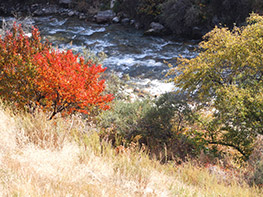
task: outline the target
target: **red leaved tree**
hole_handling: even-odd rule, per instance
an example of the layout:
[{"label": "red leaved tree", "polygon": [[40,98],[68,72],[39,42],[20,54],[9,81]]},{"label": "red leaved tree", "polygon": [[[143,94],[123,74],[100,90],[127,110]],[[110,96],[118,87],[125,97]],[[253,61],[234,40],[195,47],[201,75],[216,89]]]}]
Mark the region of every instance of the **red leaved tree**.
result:
[{"label": "red leaved tree", "polygon": [[37,90],[36,86],[34,82],[35,76],[37,75],[35,67],[32,63],[35,54],[40,53],[44,50],[50,49],[50,45],[46,42],[42,43],[41,40],[39,31],[35,28],[32,28],[32,37],[26,36],[22,29],[21,25],[17,26],[15,22],[12,29],[3,37],[0,36],[0,94],[3,99],[13,103],[22,108],[26,105],[31,105],[33,100],[38,100],[39,94]]},{"label": "red leaved tree", "polygon": [[89,60],[86,64],[83,58],[73,54],[70,50],[66,52],[52,49],[50,44],[41,41],[40,33],[36,28],[32,27],[32,37],[26,36],[21,27],[14,24],[12,30],[6,33],[5,37],[0,37],[0,96],[5,100],[15,104],[21,108],[28,106],[34,109],[38,105],[45,108],[47,111],[51,111],[50,120],[58,113],[64,111],[71,113],[75,111],[87,113],[95,106],[104,109],[109,109],[107,103],[113,100],[113,96],[102,94],[105,88],[103,80],[99,80],[100,74],[104,72],[107,68],[102,68],[101,65],[95,65]]},{"label": "red leaved tree", "polygon": [[84,58],[73,54],[71,50],[63,51],[52,49],[53,50],[48,50],[35,56],[35,63],[37,66],[38,75],[35,81],[38,87],[38,91],[41,92],[43,98],[39,104],[53,110],[50,119],[52,119],[58,112],[66,111],[70,113],[76,111],[84,113],[88,113],[92,107],[97,106],[102,109],[107,109],[110,107],[106,104],[113,100],[113,96],[109,94],[103,96],[103,92],[105,88],[104,80],[99,80],[100,74],[107,70],[100,65],[92,64],[91,60],[85,64]]}]

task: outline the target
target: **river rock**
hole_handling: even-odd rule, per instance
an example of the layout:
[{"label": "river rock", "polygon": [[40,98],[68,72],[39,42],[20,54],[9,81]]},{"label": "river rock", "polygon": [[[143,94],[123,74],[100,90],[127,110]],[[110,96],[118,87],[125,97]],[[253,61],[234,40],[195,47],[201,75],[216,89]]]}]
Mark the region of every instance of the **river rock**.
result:
[{"label": "river rock", "polygon": [[80,20],[85,19],[87,18],[85,14],[84,13],[80,13],[79,15],[79,19],[82,19]]},{"label": "river rock", "polygon": [[192,30],[192,36],[190,37],[194,38],[198,38],[202,37],[202,30],[198,27],[193,27]]},{"label": "river rock", "polygon": [[72,0],[59,0],[59,4],[71,4],[72,2]]},{"label": "river rock", "polygon": [[75,15],[75,12],[74,11],[70,11],[68,14],[69,18],[70,17]]},{"label": "river rock", "polygon": [[160,31],[164,29],[164,26],[162,24],[154,22],[153,21],[150,25],[150,28],[152,28],[158,31]]},{"label": "river rock", "polygon": [[130,21],[130,25],[134,25],[135,24],[135,20],[133,19],[131,20]]},{"label": "river rock", "polygon": [[120,22],[120,18],[117,16],[115,16],[112,20],[113,23],[119,23]]},{"label": "river rock", "polygon": [[121,21],[122,24],[127,25],[130,23],[130,19],[128,18],[123,18]]},{"label": "river rock", "polygon": [[41,6],[37,7],[37,8],[33,13],[33,15],[39,16],[44,15],[48,15],[57,14],[59,9],[58,8],[56,5],[44,5],[46,6]]},{"label": "river rock", "polygon": [[149,29],[143,33],[146,35],[155,35],[153,36],[157,35],[155,36],[163,35],[165,32],[166,31],[165,27],[161,24],[160,23],[152,22],[150,25],[150,29]]},{"label": "river rock", "polygon": [[194,39],[198,39],[203,38],[201,37],[207,33],[205,28],[195,27],[192,28],[192,33],[191,37]]},{"label": "river rock", "polygon": [[111,10],[107,10],[103,11],[99,11],[94,17],[95,21],[98,23],[105,23],[113,21],[111,20],[117,15]]}]

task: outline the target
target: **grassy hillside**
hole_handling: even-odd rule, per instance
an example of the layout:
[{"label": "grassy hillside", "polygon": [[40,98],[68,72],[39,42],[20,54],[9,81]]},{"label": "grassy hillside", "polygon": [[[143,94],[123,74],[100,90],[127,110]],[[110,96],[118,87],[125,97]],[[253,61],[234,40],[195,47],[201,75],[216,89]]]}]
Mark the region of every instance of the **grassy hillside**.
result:
[{"label": "grassy hillside", "polygon": [[173,162],[162,164],[154,160],[150,160],[143,149],[139,149],[136,144],[132,144],[129,148],[119,147],[114,149],[106,142],[99,139],[98,132],[95,126],[90,123],[85,122],[80,116],[73,116],[66,118],[57,118],[50,121],[46,121],[47,114],[40,111],[33,116],[31,115],[10,110],[7,106],[0,105],[0,177],[0,194],[4,196],[82,196],[196,196],[263,196],[263,191],[254,187],[249,187],[242,179],[241,172],[225,170],[220,168],[220,166],[209,166],[203,167],[194,161],[177,165]]}]

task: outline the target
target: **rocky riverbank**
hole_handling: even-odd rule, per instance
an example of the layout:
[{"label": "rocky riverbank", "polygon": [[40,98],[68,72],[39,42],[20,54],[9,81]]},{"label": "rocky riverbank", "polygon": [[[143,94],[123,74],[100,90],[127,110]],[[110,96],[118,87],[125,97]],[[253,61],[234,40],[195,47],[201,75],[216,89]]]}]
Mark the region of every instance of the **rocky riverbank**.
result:
[{"label": "rocky riverbank", "polygon": [[[161,24],[156,22],[152,22],[147,28],[141,23],[132,18],[129,17],[126,13],[122,12],[114,12],[113,9],[102,10],[95,6],[87,6],[86,4],[86,9],[80,9],[79,6],[81,5],[74,5],[72,0],[59,0],[58,2],[54,2],[38,1],[40,3],[29,3],[31,2],[23,3],[13,0],[10,7],[8,2],[0,4],[0,15],[5,16],[15,16],[19,17],[24,16],[41,16],[56,15],[68,17],[76,17],[82,20],[92,21],[99,24],[108,23],[119,23],[125,25],[131,25],[138,29],[145,28],[145,35],[162,36],[171,33],[166,27]],[[114,6],[114,1],[112,1],[112,6]],[[107,7],[102,5],[101,5],[101,7]]]},{"label": "rocky riverbank", "polygon": [[[41,16],[56,15],[68,17],[76,17],[82,20],[92,21],[98,23],[120,23],[124,25],[134,25],[136,29],[142,28],[142,25],[134,20],[129,18],[126,14],[122,13],[116,13],[110,9],[101,11],[99,8],[93,7],[93,9],[86,8],[86,10],[80,10],[78,5],[72,6],[73,2],[69,0],[60,0],[57,2],[52,2],[54,3],[43,1],[39,1],[39,3],[20,3],[17,1],[12,1],[10,2],[12,6],[7,2],[0,4],[0,16],[14,16],[18,17],[25,16]],[[153,23],[152,27],[150,29],[146,34],[150,34],[161,35],[165,32],[163,25]]]},{"label": "rocky riverbank", "polygon": [[28,1],[8,0],[0,4],[0,15],[4,16],[13,15],[21,16],[26,15],[34,16],[57,15],[71,17],[77,17],[80,19],[101,23],[120,23],[124,25],[131,25],[138,29],[145,29],[145,35],[161,36],[166,35],[172,35],[177,38],[200,39],[206,33],[211,30],[215,26],[225,25],[231,28],[234,24],[241,25],[245,24],[245,19],[252,11],[260,13],[263,13],[263,2],[259,1],[245,0],[226,0],[221,2],[214,0],[198,0],[194,1],[186,0],[100,0],[89,1],[85,0],[30,0]]},{"label": "rocky riverbank", "polygon": [[39,3],[20,3],[16,1],[11,1],[11,6],[6,2],[0,4],[0,15],[5,16],[19,16],[17,17],[24,16],[35,16],[56,15],[67,16],[71,17],[75,16],[80,18],[81,19],[87,19],[90,15],[87,13],[80,12],[74,9],[75,8],[70,8],[67,4],[61,3],[51,3],[43,1],[39,1]]}]

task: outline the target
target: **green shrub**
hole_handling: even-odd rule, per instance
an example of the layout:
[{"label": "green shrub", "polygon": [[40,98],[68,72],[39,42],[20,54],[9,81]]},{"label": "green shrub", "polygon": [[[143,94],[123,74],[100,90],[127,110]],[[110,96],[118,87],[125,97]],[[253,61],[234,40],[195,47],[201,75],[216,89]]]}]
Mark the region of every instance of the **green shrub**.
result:
[{"label": "green shrub", "polygon": [[192,107],[185,98],[185,94],[166,93],[156,100],[151,108],[140,122],[140,129],[138,134],[142,136],[140,141],[147,145],[153,153],[158,154],[158,152],[166,150],[166,158],[162,159],[174,159],[179,158],[184,160],[188,156],[195,156],[199,154],[201,150],[204,150],[205,146],[202,139],[202,136],[196,135],[195,129],[196,119],[198,119],[198,115]]},{"label": "green shrub", "polygon": [[103,113],[99,119],[99,123],[104,132],[100,135],[104,138],[107,137],[116,145],[124,144],[133,142],[141,144],[145,144],[151,155],[155,155],[159,159],[165,161],[178,158],[182,159],[186,159],[187,156],[195,156],[199,154],[201,150],[205,150],[205,145],[203,142],[202,138],[195,130],[195,126],[194,126],[196,118],[198,118],[194,111],[184,98],[184,95],[176,95],[173,93],[168,93],[161,96],[156,100],[150,100],[136,101],[133,103],[129,103],[121,101],[116,101],[112,109]]},{"label": "green shrub", "polygon": [[259,136],[261,137],[258,137],[254,145],[254,149],[251,154],[248,161],[249,165],[249,175],[248,177],[250,185],[254,185],[263,186],[263,137]]},{"label": "green shrub", "polygon": [[124,101],[118,100],[112,105],[112,109],[107,111],[103,112],[99,118],[99,122],[101,127],[106,129],[109,128],[114,129],[114,132],[118,135],[122,136],[122,138],[127,139],[134,131],[138,130],[139,126],[138,124],[141,119],[142,119],[152,106],[152,102],[150,100],[146,100],[142,101],[136,100],[135,102],[131,103]]},{"label": "green shrub", "polygon": [[254,170],[252,175],[251,178],[250,182],[253,186],[254,184],[262,187],[263,185],[263,160],[259,161],[254,167]]}]

